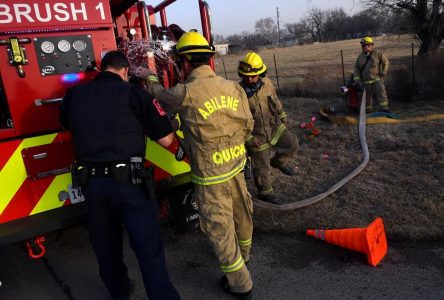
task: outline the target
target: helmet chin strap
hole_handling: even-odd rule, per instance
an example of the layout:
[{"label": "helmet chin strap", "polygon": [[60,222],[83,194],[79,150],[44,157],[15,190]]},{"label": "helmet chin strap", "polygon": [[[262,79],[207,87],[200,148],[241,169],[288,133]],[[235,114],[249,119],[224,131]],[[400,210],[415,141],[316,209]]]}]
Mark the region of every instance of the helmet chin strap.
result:
[{"label": "helmet chin strap", "polygon": [[244,89],[246,93],[248,98],[252,97],[256,92],[260,89],[262,82],[261,78],[259,78],[256,83],[255,83],[251,85],[247,84],[244,80],[241,81],[241,85]]}]

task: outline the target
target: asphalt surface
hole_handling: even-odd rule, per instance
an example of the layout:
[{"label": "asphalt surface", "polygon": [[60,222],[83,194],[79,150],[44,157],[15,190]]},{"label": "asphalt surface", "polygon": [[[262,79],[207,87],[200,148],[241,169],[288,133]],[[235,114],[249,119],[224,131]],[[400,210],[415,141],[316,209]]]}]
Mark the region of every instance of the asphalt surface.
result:
[{"label": "asphalt surface", "polygon": [[[444,245],[428,244],[425,248],[418,245],[409,247],[389,244],[389,251],[380,265],[373,267],[367,264],[365,255],[347,250],[310,238],[306,238],[301,234],[285,234],[255,233],[250,268],[254,282],[254,299],[444,299]],[[0,299],[15,300],[62,299],[101,300],[109,299],[107,292],[99,277],[96,261],[89,243],[86,228],[80,226],[48,235],[48,251],[44,259],[36,260],[29,258],[21,244],[14,244],[0,248]],[[221,275],[218,270],[217,261],[203,234],[194,232],[175,234],[170,229],[163,229],[168,267],[173,282],[183,299],[233,299],[218,288],[218,281]],[[124,255],[130,274],[136,283],[136,289],[131,299],[146,299],[136,260],[126,241]]]}]

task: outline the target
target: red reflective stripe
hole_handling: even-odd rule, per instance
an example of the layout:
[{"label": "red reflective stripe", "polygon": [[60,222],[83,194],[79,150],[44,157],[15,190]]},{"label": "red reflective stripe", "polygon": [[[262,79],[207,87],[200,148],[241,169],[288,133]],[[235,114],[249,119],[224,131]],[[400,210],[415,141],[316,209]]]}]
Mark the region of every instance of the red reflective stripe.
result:
[{"label": "red reflective stripe", "polygon": [[19,145],[20,145],[21,141],[22,140],[14,140],[16,141],[4,142],[6,143],[1,143],[0,148],[0,170],[4,167]]},{"label": "red reflective stripe", "polygon": [[156,181],[164,179],[172,176],[172,175],[157,165],[155,164],[150,161],[149,160],[146,166],[155,166],[154,173],[154,180]]},{"label": "red reflective stripe", "polygon": [[0,216],[0,223],[2,223],[29,216],[34,208],[37,204],[43,195],[54,179],[56,177],[49,177],[41,179],[34,182],[27,178],[22,185],[6,207],[4,211]]},{"label": "red reflective stripe", "polygon": [[157,99],[153,99],[153,104],[157,110],[160,116],[165,116],[166,114],[166,113],[161,106],[157,101]]}]

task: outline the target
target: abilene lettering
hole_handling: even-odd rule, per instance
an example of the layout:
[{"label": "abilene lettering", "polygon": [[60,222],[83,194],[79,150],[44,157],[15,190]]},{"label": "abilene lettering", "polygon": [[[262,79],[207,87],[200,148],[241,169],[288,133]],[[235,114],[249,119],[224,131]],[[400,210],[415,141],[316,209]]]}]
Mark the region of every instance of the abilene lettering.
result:
[{"label": "abilene lettering", "polygon": [[217,97],[214,97],[204,102],[204,107],[198,108],[199,113],[200,113],[205,120],[212,114],[222,109],[230,109],[234,111],[238,111],[239,100],[233,97],[229,96],[221,96]]},{"label": "abilene lettering", "polygon": [[246,150],[244,144],[242,144],[230,148],[224,149],[219,152],[219,151],[214,152],[212,156],[213,160],[215,164],[221,164],[225,162],[229,162],[229,161],[237,158],[240,156],[245,154]]}]

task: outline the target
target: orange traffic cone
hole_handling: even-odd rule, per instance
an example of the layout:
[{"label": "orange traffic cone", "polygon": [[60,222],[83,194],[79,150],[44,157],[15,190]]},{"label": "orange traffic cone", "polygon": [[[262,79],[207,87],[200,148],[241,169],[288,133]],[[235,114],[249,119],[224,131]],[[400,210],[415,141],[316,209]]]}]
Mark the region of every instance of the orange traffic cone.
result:
[{"label": "orange traffic cone", "polygon": [[380,262],[387,252],[387,243],[382,218],[376,218],[372,223],[365,228],[355,228],[331,230],[318,230],[308,229],[306,232],[307,235],[317,238],[344,248],[360,252],[366,254],[370,265],[376,266]]}]

